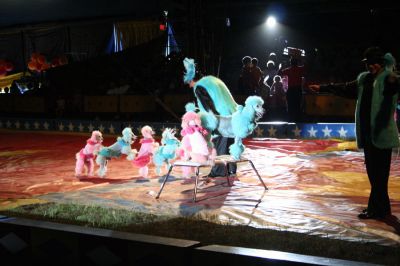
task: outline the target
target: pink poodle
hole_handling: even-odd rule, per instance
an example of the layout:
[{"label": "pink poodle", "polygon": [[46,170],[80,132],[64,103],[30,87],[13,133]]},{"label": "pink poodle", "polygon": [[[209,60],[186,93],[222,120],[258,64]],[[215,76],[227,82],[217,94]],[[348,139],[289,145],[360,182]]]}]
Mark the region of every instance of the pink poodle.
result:
[{"label": "pink poodle", "polygon": [[77,154],[76,152],[76,160],[75,175],[77,176],[81,176],[83,172],[84,168],[85,165],[87,169],[87,175],[89,176],[93,176],[94,170],[94,158],[95,156],[102,146],[101,144],[103,140],[102,133],[99,131],[93,131],[90,139],[88,139],[85,147],[81,149]]}]

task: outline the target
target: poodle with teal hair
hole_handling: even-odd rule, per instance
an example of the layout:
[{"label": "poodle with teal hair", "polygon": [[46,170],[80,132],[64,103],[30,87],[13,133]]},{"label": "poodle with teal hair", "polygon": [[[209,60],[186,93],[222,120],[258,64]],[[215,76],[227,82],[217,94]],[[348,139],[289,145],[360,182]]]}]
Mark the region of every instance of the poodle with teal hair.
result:
[{"label": "poodle with teal hair", "polygon": [[251,96],[246,99],[244,106],[238,104],[237,110],[231,115],[227,116],[215,115],[212,111],[199,113],[203,126],[210,131],[216,131],[224,137],[234,138],[234,143],[229,148],[230,155],[236,160],[239,160],[241,155],[244,151],[244,147],[242,140],[251,134],[257,126],[259,119],[261,119],[265,111],[263,107],[264,102],[262,98],[258,96]]},{"label": "poodle with teal hair", "polygon": [[108,161],[114,158],[119,158],[123,154],[127,155],[126,160],[130,161],[134,160],[137,153],[137,149],[132,149],[131,146],[136,138],[131,128],[127,127],[122,130],[122,137],[118,137],[116,142],[110,146],[101,148],[96,159],[96,163],[101,167],[98,170],[98,177],[104,177],[107,172],[107,167]]},{"label": "poodle with teal hair", "polygon": [[162,134],[161,144],[162,145],[158,147],[153,156],[153,162],[156,167],[156,171],[155,169],[157,175],[161,175],[161,168],[165,163],[168,170],[171,165],[171,161],[175,159],[176,157],[176,152],[180,146],[180,142],[175,136],[176,133],[174,129],[169,128],[165,128],[165,129]]}]

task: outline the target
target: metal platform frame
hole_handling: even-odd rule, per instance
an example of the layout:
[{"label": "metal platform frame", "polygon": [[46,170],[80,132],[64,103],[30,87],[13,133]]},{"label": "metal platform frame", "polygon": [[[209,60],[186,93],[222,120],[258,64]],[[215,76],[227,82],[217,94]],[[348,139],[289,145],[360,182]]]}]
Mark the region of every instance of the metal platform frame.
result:
[{"label": "metal platform frame", "polygon": [[[205,167],[210,167],[210,164],[204,164],[195,162],[187,161],[175,161],[169,168],[167,175],[166,175],[158,193],[155,198],[158,199],[163,190],[166,183],[172,171],[175,166],[188,167],[196,167],[195,174],[195,182],[193,196],[193,202],[196,202],[196,198],[198,187],[200,168]],[[228,171],[228,163],[236,163],[249,162],[251,166],[256,174],[258,178],[264,187],[265,190],[269,190],[268,189],[258,172],[253,163],[250,159],[246,159],[244,158],[239,160],[235,160],[229,156],[218,156],[215,161],[215,165],[224,165],[225,173],[226,178],[227,176],[227,181],[229,186],[231,185],[229,180]]]}]

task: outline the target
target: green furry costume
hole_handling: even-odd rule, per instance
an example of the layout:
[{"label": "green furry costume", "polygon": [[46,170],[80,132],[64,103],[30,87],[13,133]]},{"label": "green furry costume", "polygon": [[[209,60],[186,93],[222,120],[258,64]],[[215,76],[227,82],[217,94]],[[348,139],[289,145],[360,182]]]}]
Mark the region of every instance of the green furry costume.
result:
[{"label": "green furry costume", "polygon": [[223,81],[216,77],[212,76],[205,76],[196,82],[196,84],[193,89],[197,99],[197,104],[201,112],[208,112],[208,108],[203,105],[198,96],[199,92],[196,90],[200,87],[207,91],[208,94],[211,99],[216,111],[218,115],[227,116],[233,114],[236,110],[238,105],[233,98],[229,90]]}]

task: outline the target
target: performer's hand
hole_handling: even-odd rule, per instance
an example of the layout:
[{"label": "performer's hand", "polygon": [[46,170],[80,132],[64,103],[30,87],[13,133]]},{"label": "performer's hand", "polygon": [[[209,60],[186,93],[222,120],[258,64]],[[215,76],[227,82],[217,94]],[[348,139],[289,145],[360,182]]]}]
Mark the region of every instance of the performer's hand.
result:
[{"label": "performer's hand", "polygon": [[307,87],[313,92],[316,93],[318,93],[320,89],[320,85],[318,84],[312,84]]}]

